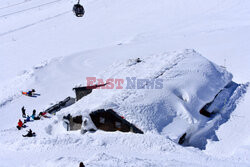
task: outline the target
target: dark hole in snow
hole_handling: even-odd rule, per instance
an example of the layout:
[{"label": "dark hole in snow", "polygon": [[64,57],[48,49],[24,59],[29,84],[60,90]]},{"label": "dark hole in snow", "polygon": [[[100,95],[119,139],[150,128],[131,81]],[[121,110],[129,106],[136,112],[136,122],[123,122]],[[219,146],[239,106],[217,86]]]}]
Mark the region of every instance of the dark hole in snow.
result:
[{"label": "dark hole in snow", "polygon": [[106,131],[114,131],[131,132],[143,134],[143,132],[134,125],[130,123],[126,120],[120,116],[115,112],[111,109],[106,110],[102,109],[100,110],[98,110],[91,113],[90,116],[93,122],[97,128]]},{"label": "dark hole in snow", "polygon": [[[91,113],[90,112],[90,116],[97,129],[100,129],[106,131],[115,131],[130,132],[143,134],[143,132],[134,125],[130,123],[126,120],[120,116],[115,112],[111,109],[107,110],[102,109],[100,110],[95,111]],[[70,115],[66,116],[63,117],[64,121],[67,125],[67,130],[80,130],[82,126],[83,123],[85,127],[88,123],[89,122],[83,122],[83,119],[81,115],[79,116],[73,117],[69,114]],[[93,128],[89,130],[89,131],[93,129]]]},{"label": "dark hole in snow", "polygon": [[[236,103],[239,98],[246,92],[246,89],[247,85],[241,85],[236,83],[232,81],[227,85],[220,91],[216,95],[212,101],[208,103],[200,110],[200,114],[209,118],[210,119],[203,120],[195,127],[190,128],[192,129],[196,129],[185,133],[179,138],[179,144],[187,146],[191,146],[196,147],[200,149],[204,149],[206,148],[207,140],[209,139],[213,141],[218,141],[218,137],[217,137],[215,132],[223,123],[227,122],[230,117],[230,115],[234,110],[236,107]],[[217,115],[221,115],[219,117],[215,116]]]},{"label": "dark hole in snow", "polygon": [[68,115],[63,117],[64,121],[67,125],[67,130],[70,131],[68,130],[74,131],[72,130],[77,130],[81,129],[82,123],[82,116],[80,116],[72,117],[69,113]]},{"label": "dark hole in snow", "polygon": [[202,115],[210,118],[212,114],[213,113],[208,112],[204,106],[200,111],[201,116]]},{"label": "dark hole in snow", "polygon": [[185,138],[187,134],[185,132],[180,138],[178,142],[179,145],[180,143],[180,145],[184,143],[185,142]]},{"label": "dark hole in snow", "polygon": [[238,84],[234,82],[231,82],[225,86],[224,89],[220,90],[215,96],[213,100],[205,105],[200,111],[201,116],[202,115],[210,118],[211,117],[217,113],[219,113],[223,108],[229,100],[231,96],[235,90],[239,85]]},{"label": "dark hole in snow", "polygon": [[72,118],[74,119],[72,121],[77,124],[82,124],[82,116],[77,116]]}]

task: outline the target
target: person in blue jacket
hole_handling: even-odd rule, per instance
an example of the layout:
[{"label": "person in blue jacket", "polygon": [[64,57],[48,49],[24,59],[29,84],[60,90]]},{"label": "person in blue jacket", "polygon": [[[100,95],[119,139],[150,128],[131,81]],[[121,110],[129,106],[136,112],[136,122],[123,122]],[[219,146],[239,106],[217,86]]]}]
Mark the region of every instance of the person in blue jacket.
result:
[{"label": "person in blue jacket", "polygon": [[34,120],[35,120],[35,115],[32,114],[30,117]]},{"label": "person in blue jacket", "polygon": [[28,114],[26,118],[24,121],[25,123],[30,121],[30,116]]},{"label": "person in blue jacket", "polygon": [[36,114],[36,110],[34,109],[32,114],[31,117],[34,121],[35,120]]}]

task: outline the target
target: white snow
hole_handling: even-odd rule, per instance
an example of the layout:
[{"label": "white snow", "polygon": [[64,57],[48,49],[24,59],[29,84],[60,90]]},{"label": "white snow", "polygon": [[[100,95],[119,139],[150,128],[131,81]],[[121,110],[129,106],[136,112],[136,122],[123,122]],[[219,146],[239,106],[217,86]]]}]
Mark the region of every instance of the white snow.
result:
[{"label": "white snow", "polygon": [[[250,81],[249,73],[250,51],[249,44],[250,40],[250,0],[212,0],[208,1],[200,0],[135,0],[131,1],[125,0],[94,0],[81,1],[86,12],[83,18],[76,18],[72,12],[73,5],[77,1],[59,0],[6,0],[0,2],[0,148],[0,166],[78,166],[81,160],[87,166],[250,166],[249,103],[249,89],[246,83]],[[86,85],[86,77],[109,78],[119,78],[134,77],[145,79],[158,77],[163,80],[164,89],[148,89],[94,90],[92,93],[73,105],[60,111],[57,115],[50,118],[27,123],[27,130],[30,128],[38,134],[35,138],[23,138],[22,134],[26,133],[25,129],[18,131],[15,127],[21,116],[21,107],[25,106],[29,115],[34,108],[38,112],[59,101],[69,96],[75,96],[72,88],[78,85]],[[99,108],[112,108],[146,133],[140,134],[99,131],[82,135],[79,131],[67,132],[63,126],[60,118],[65,114],[86,114]],[[218,114],[211,118],[207,118],[199,114],[199,110],[207,103],[212,101],[215,95],[232,80],[239,84],[234,92],[226,91],[217,98],[222,100],[227,94],[231,94],[227,102]],[[24,96],[19,93],[34,88],[42,95],[35,98]],[[177,144],[179,138],[184,132],[188,132],[188,148]],[[141,63],[136,64],[134,60],[138,57],[142,59]],[[202,150],[191,146],[203,147]],[[211,106],[210,110],[217,107]]]},{"label": "white snow", "polygon": [[[123,89],[117,89],[118,85],[113,82],[115,89],[96,89],[89,95],[85,97],[75,105],[69,108],[64,112],[60,112],[59,115],[68,115],[66,114],[76,115],[81,114],[85,116],[94,111],[100,109],[112,109],[121,115],[144,131],[154,131],[160,133],[165,133],[166,136],[170,136],[177,131],[183,131],[174,138],[177,139],[192,125],[199,123],[205,117],[199,114],[199,110],[207,103],[211,101],[217,93],[227,85],[232,80],[232,75],[221,68],[213,64],[192,50],[186,50],[182,52],[159,54],[144,58],[142,62],[133,65],[125,63],[119,63],[111,66],[96,78],[102,78],[105,83],[107,79],[124,79]],[[164,132],[169,124],[175,123],[174,119],[178,119],[180,124],[186,125],[183,127],[181,126],[175,127],[167,132]],[[136,77],[135,84],[135,89],[130,86],[127,78]],[[157,80],[162,79],[162,88],[157,88]],[[153,89],[144,84],[154,82]],[[143,81],[140,87],[140,79],[148,79],[148,81]],[[181,97],[186,95],[186,99]]]}]

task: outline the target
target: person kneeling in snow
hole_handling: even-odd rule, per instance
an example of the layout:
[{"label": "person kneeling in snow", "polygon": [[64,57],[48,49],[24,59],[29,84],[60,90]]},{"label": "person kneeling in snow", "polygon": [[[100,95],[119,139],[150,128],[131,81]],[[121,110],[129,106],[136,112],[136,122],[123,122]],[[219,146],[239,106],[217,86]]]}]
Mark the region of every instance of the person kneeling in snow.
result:
[{"label": "person kneeling in snow", "polygon": [[19,119],[17,129],[20,130],[21,130],[21,129],[23,126],[24,125],[22,121]]},{"label": "person kneeling in snow", "polygon": [[24,137],[34,137],[36,135],[34,131],[33,133],[31,129],[29,129],[28,133],[25,135],[21,135]]}]

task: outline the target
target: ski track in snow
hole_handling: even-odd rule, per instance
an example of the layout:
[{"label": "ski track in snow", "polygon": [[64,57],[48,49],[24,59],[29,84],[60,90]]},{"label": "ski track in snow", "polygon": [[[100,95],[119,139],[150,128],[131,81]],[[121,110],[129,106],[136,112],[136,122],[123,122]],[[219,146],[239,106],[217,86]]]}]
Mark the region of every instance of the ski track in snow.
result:
[{"label": "ski track in snow", "polygon": [[63,0],[55,0],[57,1],[53,1],[46,3],[44,3],[40,5],[35,6],[25,9],[18,11],[17,11],[10,13],[2,15],[0,15],[0,18],[3,18],[14,15],[28,11],[36,9],[42,7],[57,3]]},{"label": "ski track in snow", "polygon": [[29,24],[15,29],[11,30],[7,32],[0,33],[0,37],[3,36],[10,34],[14,32],[15,32],[31,27],[47,21],[51,20],[66,14],[70,13],[72,11],[65,11],[67,12],[63,12],[59,14],[45,18],[46,19],[42,19],[36,22],[32,23]]},{"label": "ski track in snow", "polygon": [[0,6],[0,10],[9,8],[13,7],[27,3],[31,1],[32,0],[25,0],[22,2],[17,3],[9,5],[8,5],[1,7]]}]

